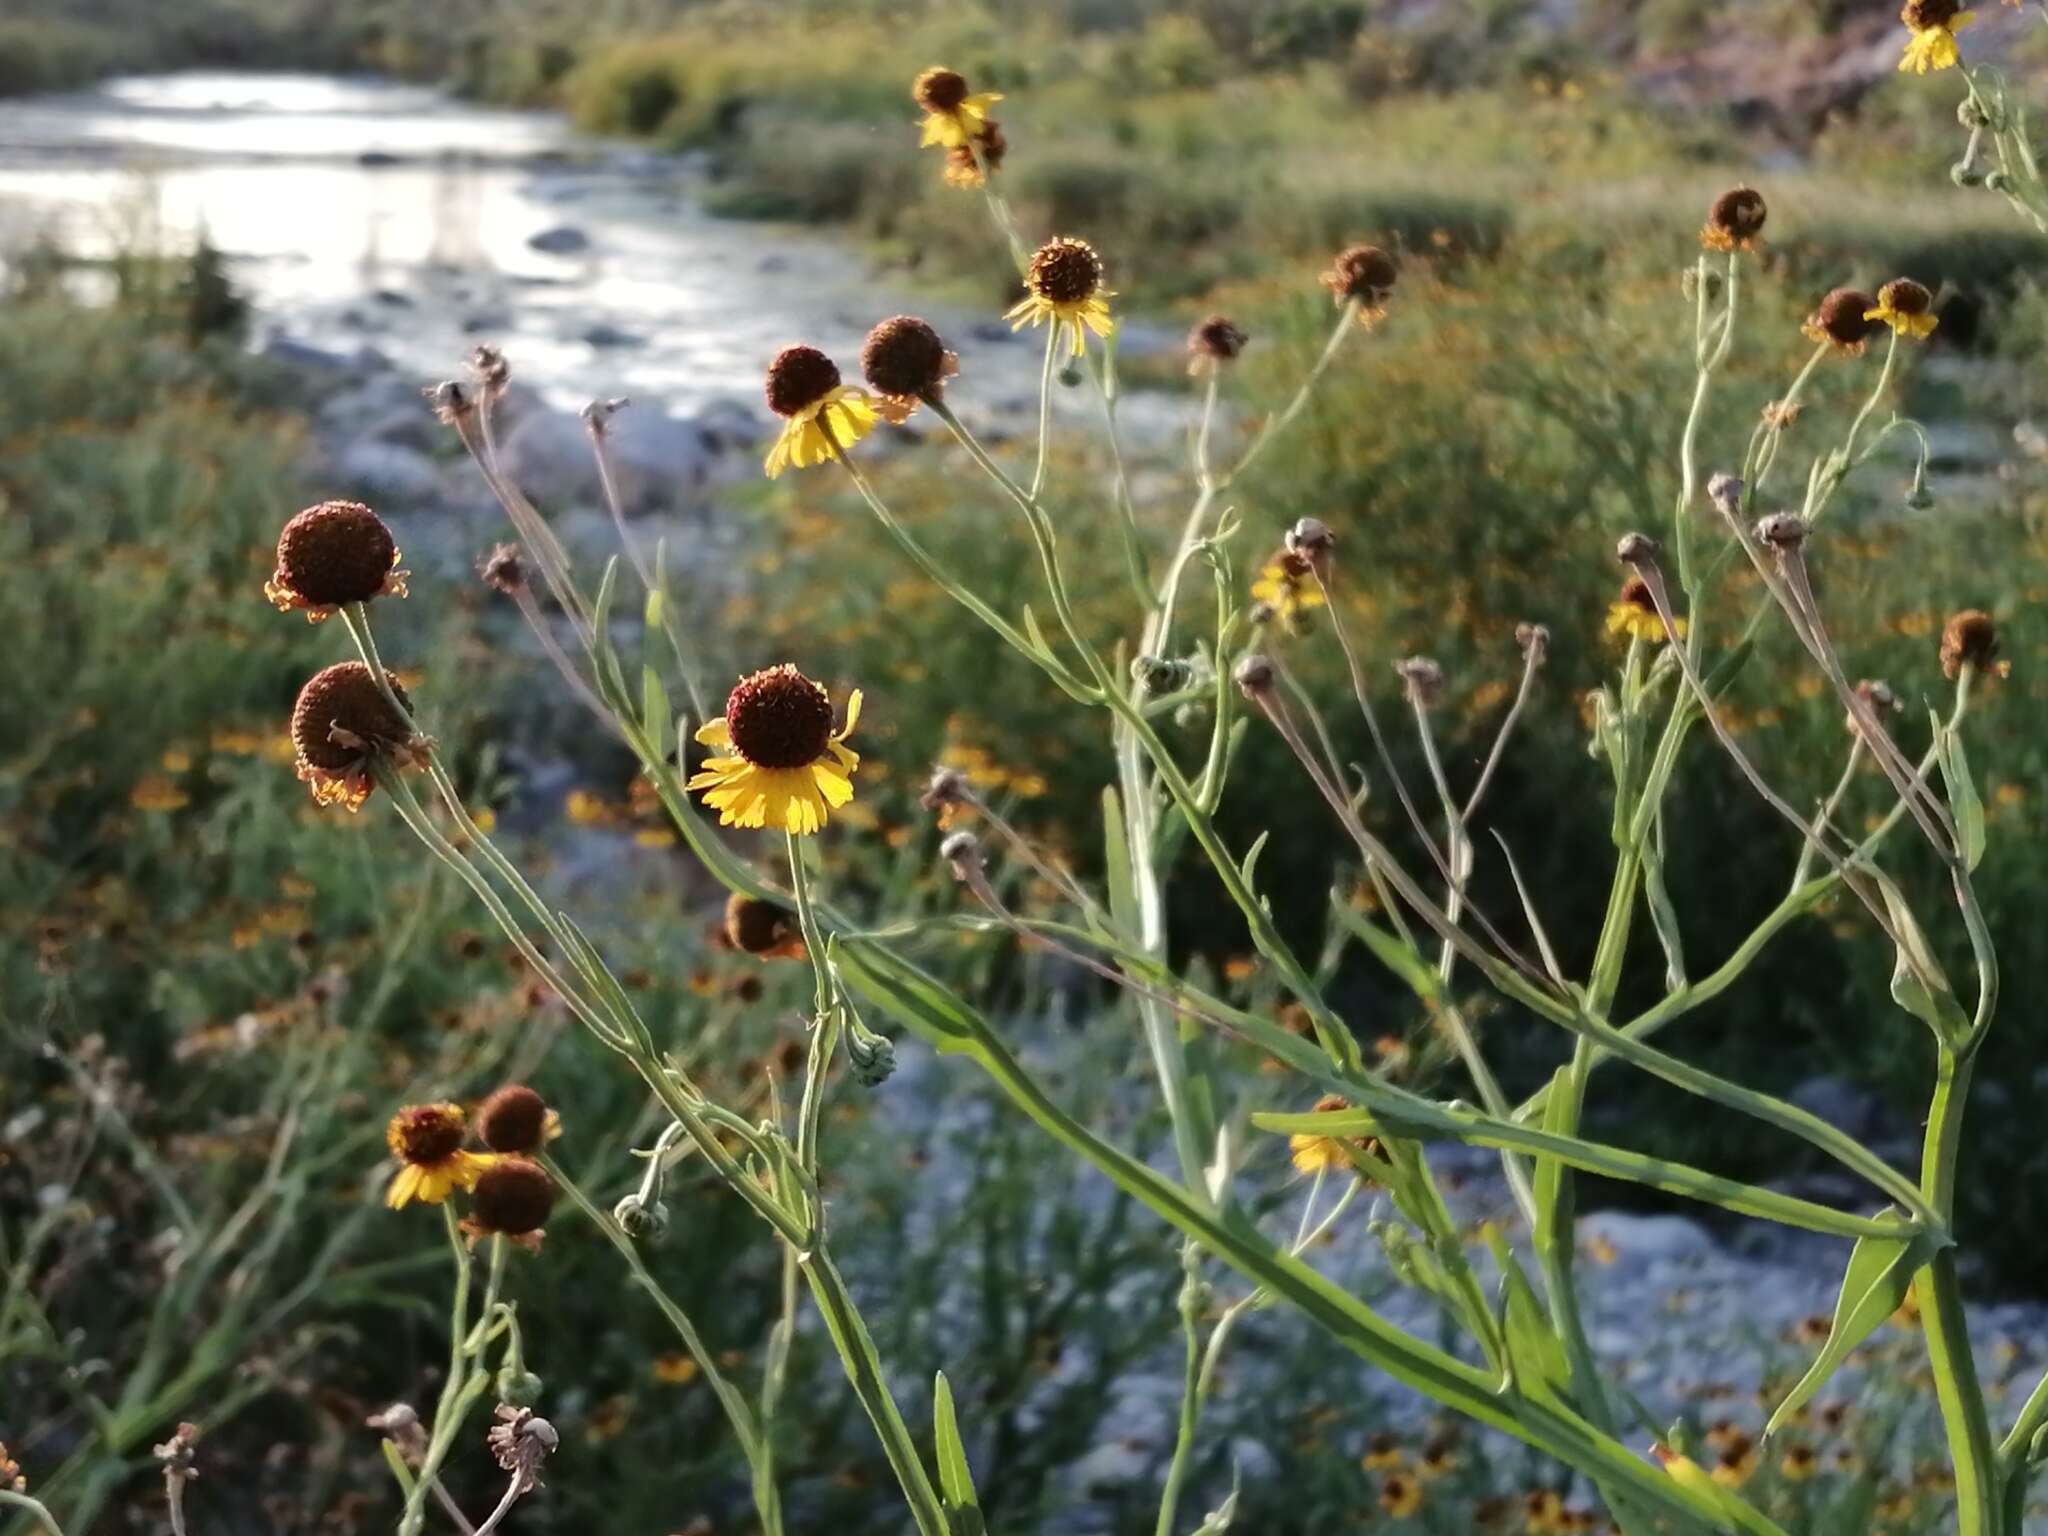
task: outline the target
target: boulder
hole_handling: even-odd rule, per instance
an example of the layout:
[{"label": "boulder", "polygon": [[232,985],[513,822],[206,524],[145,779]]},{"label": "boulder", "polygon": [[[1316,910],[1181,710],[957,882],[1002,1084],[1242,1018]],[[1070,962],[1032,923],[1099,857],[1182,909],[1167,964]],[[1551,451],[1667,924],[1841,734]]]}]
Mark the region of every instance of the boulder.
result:
[{"label": "boulder", "polygon": [[[608,434],[624,513],[630,517],[678,507],[707,482],[716,453],[715,445],[696,425],[651,409],[630,407],[612,417]],[[601,495],[592,446],[584,423],[578,413],[543,408],[523,411],[499,440],[506,470],[527,495],[544,506],[599,505]]]},{"label": "boulder", "polygon": [[558,225],[543,230],[529,237],[527,243],[530,248],[547,254],[570,255],[589,251],[593,242],[584,230],[572,225]]},{"label": "boulder", "polygon": [[439,483],[439,469],[425,454],[400,445],[359,438],[340,447],[335,456],[335,475],[348,490],[379,506],[415,506],[436,500]]}]

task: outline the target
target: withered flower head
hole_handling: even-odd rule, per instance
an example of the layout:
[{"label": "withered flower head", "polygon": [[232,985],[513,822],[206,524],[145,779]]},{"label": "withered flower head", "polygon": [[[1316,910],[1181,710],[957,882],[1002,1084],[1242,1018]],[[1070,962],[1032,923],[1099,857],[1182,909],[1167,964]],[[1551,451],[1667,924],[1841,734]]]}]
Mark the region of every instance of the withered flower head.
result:
[{"label": "withered flower head", "polygon": [[1815,342],[1829,342],[1839,351],[1848,355],[1860,354],[1880,323],[1867,317],[1869,311],[1876,307],[1876,301],[1859,289],[1845,286],[1836,288],[1827,293],[1802,327],[1802,333]]},{"label": "withered flower head", "polygon": [[801,929],[793,913],[775,903],[734,893],[727,900],[723,931],[736,950],[761,958],[795,958],[804,954]]},{"label": "withered flower head", "polygon": [[27,1480],[20,1466],[9,1454],[4,1444],[0,1444],[0,1489],[16,1492],[24,1492],[27,1487]]},{"label": "withered flower head", "polygon": [[513,1155],[497,1158],[478,1175],[472,1192],[471,1212],[464,1225],[475,1234],[525,1238],[536,1237],[552,1209],[555,1193],[551,1178],[539,1164],[525,1157]]},{"label": "withered flower head", "polygon": [[1958,612],[1948,619],[1941,634],[1939,653],[1944,676],[1951,680],[1958,678],[1965,664],[1977,672],[2006,676],[2010,670],[2010,662],[1998,662],[1999,643],[1994,620],[1983,610],[1972,609]]},{"label": "withered flower head", "polygon": [[1256,698],[1272,689],[1275,673],[1274,665],[1268,657],[1255,653],[1244,656],[1235,666],[1232,674],[1233,680],[1247,697]]},{"label": "withered flower head", "polygon": [[1036,296],[1052,305],[1078,304],[1092,297],[1101,285],[1104,273],[1102,259],[1086,241],[1063,236],[1050,239],[1034,253],[1025,276],[1026,287]]},{"label": "withered flower head", "polygon": [[1339,305],[1353,300],[1358,303],[1361,320],[1369,324],[1384,314],[1384,307],[1398,279],[1398,267],[1391,254],[1376,246],[1360,244],[1341,251],[1321,280]]},{"label": "withered flower head", "polygon": [[1187,338],[1187,349],[1190,355],[1190,372],[1198,374],[1210,373],[1239,356],[1248,342],[1248,334],[1228,317],[1219,314],[1209,316],[1194,327]]},{"label": "withered flower head", "polygon": [[927,112],[942,113],[956,111],[969,94],[968,81],[959,72],[943,67],[934,67],[925,70],[915,78],[912,89],[913,100]]},{"label": "withered flower head", "polygon": [[511,1475],[516,1497],[543,1485],[539,1473],[547,1458],[559,1445],[559,1434],[547,1419],[536,1416],[530,1408],[502,1403],[493,1410],[498,1422],[486,1434],[487,1443],[500,1468]]},{"label": "withered flower head", "polygon": [[491,1151],[501,1153],[529,1153],[538,1149],[558,1127],[558,1118],[538,1093],[527,1085],[514,1083],[499,1087],[480,1106],[477,1117],[480,1138]]},{"label": "withered flower head", "polygon": [[311,622],[319,622],[347,604],[366,601],[381,595],[405,596],[405,572],[395,569],[400,556],[389,528],[369,507],[353,501],[331,500],[308,507],[289,519],[279,537],[275,572],[265,586],[265,596],[281,611],[303,610]]},{"label": "withered flower head", "polygon": [[983,187],[990,176],[1000,171],[1007,152],[1007,138],[1000,124],[990,117],[968,142],[947,148],[944,178],[949,185],[969,189]]},{"label": "withered flower head", "polygon": [[518,544],[498,544],[479,566],[479,574],[487,585],[504,595],[512,596],[523,590],[527,584],[523,559]]},{"label": "withered flower head", "polygon": [[1756,250],[1767,216],[1767,207],[1761,194],[1750,187],[1738,187],[1723,193],[1712,202],[1701,236],[1701,244],[1712,251]]},{"label": "withered flower head", "polygon": [[[298,778],[310,785],[318,804],[341,804],[351,811],[358,809],[374,787],[374,767],[382,760],[401,767],[416,765],[428,744],[391,706],[368,667],[358,661],[344,661],[325,668],[305,684],[297,699],[290,726]],[[400,704],[410,710],[410,700],[394,678],[390,685]]]},{"label": "withered flower head", "polygon": [[774,412],[786,418],[793,417],[824,399],[840,386],[842,380],[839,368],[826,354],[814,347],[800,344],[783,348],[772,360],[766,373],[765,390],[767,403]]},{"label": "withered flower head", "polygon": [[862,348],[861,365],[867,383],[883,396],[902,401],[935,400],[941,396],[943,380],[957,370],[958,362],[933,327],[920,318],[901,315],[880,322],[869,333]]}]

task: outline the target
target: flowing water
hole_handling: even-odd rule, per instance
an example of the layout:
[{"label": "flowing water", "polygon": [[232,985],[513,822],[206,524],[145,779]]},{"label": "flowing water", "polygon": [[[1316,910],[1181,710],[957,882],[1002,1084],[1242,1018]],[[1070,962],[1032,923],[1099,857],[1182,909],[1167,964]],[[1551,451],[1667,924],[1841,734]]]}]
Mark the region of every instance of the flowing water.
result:
[{"label": "flowing water", "polygon": [[[370,344],[408,374],[444,377],[478,340],[502,344],[524,378],[557,405],[576,406],[596,395],[634,394],[685,416],[718,397],[757,399],[762,364],[785,341],[804,338],[850,359],[867,325],[910,304],[874,281],[840,243],[802,229],[716,219],[701,212],[694,195],[702,171],[688,158],[640,152],[579,137],[558,115],[480,108],[429,89],[370,78],[194,72],[113,80],[91,91],[0,102],[0,261],[46,238],[74,256],[102,257],[137,248],[186,249],[202,233],[227,256],[234,279],[254,303],[259,332],[345,353]],[[1010,343],[992,315],[938,317],[970,357],[995,365],[1007,391],[1029,390],[1035,378],[1036,349]]]}]

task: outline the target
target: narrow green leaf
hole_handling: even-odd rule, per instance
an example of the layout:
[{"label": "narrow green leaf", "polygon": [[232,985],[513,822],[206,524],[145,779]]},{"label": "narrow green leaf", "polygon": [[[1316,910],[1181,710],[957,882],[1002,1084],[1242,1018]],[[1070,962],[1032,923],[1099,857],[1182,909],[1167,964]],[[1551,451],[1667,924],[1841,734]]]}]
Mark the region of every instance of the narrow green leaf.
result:
[{"label": "narrow green leaf", "polygon": [[1508,1357],[1520,1391],[1542,1395],[1553,1403],[1561,1403],[1570,1378],[1569,1365],[1562,1345],[1551,1325],[1547,1312],[1501,1231],[1489,1222],[1483,1231],[1502,1278],[1502,1330],[1508,1346]]},{"label": "narrow green leaf", "polygon": [[1102,795],[1107,893],[1113,920],[1123,932],[1134,935],[1139,932],[1137,904],[1127,829],[1117,791],[1113,786],[1105,786]]},{"label": "narrow green leaf", "polygon": [[1765,1429],[1766,1437],[1774,1433],[1826,1383],[1850,1353],[1891,1316],[1904,1301],[1916,1273],[1942,1245],[1924,1235],[1903,1230],[1897,1238],[1862,1238],[1856,1243],[1847,1265],[1828,1340],[1811,1367],[1774,1411]]},{"label": "narrow green leaf", "polygon": [[935,1445],[941,1495],[951,1529],[958,1536],[981,1536],[984,1526],[956,1416],[954,1401],[947,1378],[942,1371],[936,1374],[934,1397]]},{"label": "narrow green leaf", "polygon": [[673,717],[667,693],[658,671],[652,665],[642,665],[642,728],[650,743],[654,754],[661,757],[667,756],[673,744],[668,735]]},{"label": "narrow green leaf", "polygon": [[[1537,1160],[1533,1192],[1537,1207],[1535,1239],[1539,1247],[1552,1241],[1552,1227],[1557,1219],[1563,1188],[1564,1164],[1554,1156]],[[1544,1130],[1551,1135],[1568,1135],[1573,1125],[1572,1097],[1567,1086],[1568,1068],[1559,1067],[1553,1076],[1544,1107]]]},{"label": "narrow green leaf", "polygon": [[1414,947],[1377,925],[1350,904],[1341,891],[1332,891],[1332,905],[1340,923],[1424,1001],[1435,1000],[1440,989],[1437,972]]},{"label": "narrow green leaf", "polygon": [[1934,721],[1935,738],[1940,745],[1939,756],[1941,770],[1947,787],[1951,812],[1957,828],[1961,854],[1967,870],[1974,871],[1982,858],[1986,847],[1985,811],[1968,764],[1965,745],[1959,732],[1945,727],[1936,715]]},{"label": "narrow green leaf", "polygon": [[1262,830],[1240,862],[1240,870],[1245,886],[1256,895],[1255,874],[1256,865],[1266,846],[1270,836],[1270,830]]},{"label": "narrow green leaf", "polygon": [[656,585],[647,592],[643,610],[643,622],[648,632],[658,632],[662,627],[665,611],[666,596],[660,585]]}]

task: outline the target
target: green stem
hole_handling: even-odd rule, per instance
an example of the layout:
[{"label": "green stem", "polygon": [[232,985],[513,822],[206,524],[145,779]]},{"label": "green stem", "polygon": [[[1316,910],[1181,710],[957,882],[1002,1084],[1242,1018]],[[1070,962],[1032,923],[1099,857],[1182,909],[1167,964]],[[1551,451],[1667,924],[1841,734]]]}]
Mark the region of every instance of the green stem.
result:
[{"label": "green stem", "polygon": [[[1983,1391],[1976,1372],[1953,1250],[1945,1248],[1917,1276],[1915,1282],[1939,1405],[1947,1431],[1956,1480],[1958,1536],[1999,1536],[1998,1464]],[[1972,1066],[1971,1060],[1944,1046],[1940,1053],[1937,1082],[1928,1117],[1922,1176],[1922,1192],[1944,1219],[1952,1213],[1964,1109]]]}]

